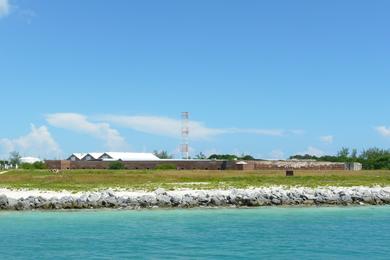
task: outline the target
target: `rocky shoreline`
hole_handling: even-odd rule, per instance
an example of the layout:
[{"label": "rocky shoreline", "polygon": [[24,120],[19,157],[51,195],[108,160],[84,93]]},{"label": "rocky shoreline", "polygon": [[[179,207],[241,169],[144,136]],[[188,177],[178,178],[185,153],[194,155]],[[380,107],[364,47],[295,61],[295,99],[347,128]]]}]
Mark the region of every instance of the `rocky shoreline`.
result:
[{"label": "rocky shoreline", "polygon": [[275,187],[266,187],[264,188],[242,189],[214,190],[180,190],[170,191],[159,189],[153,192],[139,191],[107,190],[91,192],[85,192],[73,194],[69,192],[59,192],[18,190],[0,189],[0,210],[49,210],[72,209],[96,209],[103,208],[126,209],[161,208],[184,208],[207,207],[248,207],[271,206],[285,206],[302,205],[309,206],[332,205],[379,205],[390,204],[390,187],[327,187],[311,188],[297,187],[293,188]]}]

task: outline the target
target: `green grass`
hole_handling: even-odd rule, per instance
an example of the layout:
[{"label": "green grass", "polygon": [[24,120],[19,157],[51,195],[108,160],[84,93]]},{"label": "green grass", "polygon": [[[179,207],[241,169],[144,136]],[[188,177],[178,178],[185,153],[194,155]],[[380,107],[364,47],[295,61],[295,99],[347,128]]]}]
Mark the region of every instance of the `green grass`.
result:
[{"label": "green grass", "polygon": [[0,176],[0,187],[5,188],[21,188],[55,190],[64,190],[77,191],[110,188],[118,188],[152,190],[161,187],[166,189],[185,188],[208,189],[214,189],[260,187],[277,185],[290,186],[304,186],[308,187],[325,186],[372,186],[376,185],[385,186],[390,186],[390,171],[362,171],[358,172],[340,171],[296,171],[294,177],[286,177],[284,171],[207,171],[147,170],[143,171],[113,170],[80,170],[64,171],[56,175],[46,170],[14,170]]}]

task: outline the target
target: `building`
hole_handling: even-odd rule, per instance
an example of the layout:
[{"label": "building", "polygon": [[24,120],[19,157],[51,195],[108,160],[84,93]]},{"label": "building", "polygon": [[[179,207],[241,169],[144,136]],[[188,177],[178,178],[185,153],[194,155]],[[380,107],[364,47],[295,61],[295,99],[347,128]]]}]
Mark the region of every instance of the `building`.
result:
[{"label": "building", "polygon": [[86,153],[74,153],[66,160],[73,161],[81,161],[86,155]]},{"label": "building", "polygon": [[160,160],[158,157],[151,153],[140,153],[120,152],[93,152],[89,153],[74,153],[68,157],[67,161],[156,161]]},{"label": "building", "polygon": [[[214,160],[163,160],[159,159],[152,154],[115,153],[102,153],[99,157],[95,153],[87,154],[82,158],[77,160],[61,160],[45,161],[46,165],[51,169],[109,169],[113,161],[122,161],[125,169],[132,170],[145,170],[154,169],[167,164],[174,167],[178,170],[241,170],[245,171],[250,170],[313,170],[319,171],[326,170],[361,170],[361,164],[356,164],[352,166],[348,163],[321,162],[317,161],[236,161]],[[68,158],[76,158],[72,156]]]}]

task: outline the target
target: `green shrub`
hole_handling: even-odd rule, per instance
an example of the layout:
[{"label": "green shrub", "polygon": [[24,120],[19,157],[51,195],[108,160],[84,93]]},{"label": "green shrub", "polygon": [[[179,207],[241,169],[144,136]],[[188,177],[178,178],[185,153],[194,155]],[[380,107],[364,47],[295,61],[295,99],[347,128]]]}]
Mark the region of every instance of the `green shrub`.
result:
[{"label": "green shrub", "polygon": [[27,163],[23,163],[21,164],[20,165],[21,170],[22,169],[29,170],[33,170],[34,168],[33,164]]},{"label": "green shrub", "polygon": [[24,163],[20,164],[20,168],[23,169],[28,170],[32,170],[47,169],[47,167],[45,163],[43,162],[36,162],[34,163]]},{"label": "green shrub", "polygon": [[47,169],[47,166],[44,162],[40,161],[38,162],[33,163],[33,167],[36,169]]},{"label": "green shrub", "polygon": [[109,169],[114,170],[118,170],[125,169],[125,164],[123,162],[119,161],[114,161],[116,162],[111,162],[109,166]]},{"label": "green shrub", "polygon": [[177,166],[173,164],[160,164],[156,166],[155,169],[158,170],[176,170],[177,168]]}]

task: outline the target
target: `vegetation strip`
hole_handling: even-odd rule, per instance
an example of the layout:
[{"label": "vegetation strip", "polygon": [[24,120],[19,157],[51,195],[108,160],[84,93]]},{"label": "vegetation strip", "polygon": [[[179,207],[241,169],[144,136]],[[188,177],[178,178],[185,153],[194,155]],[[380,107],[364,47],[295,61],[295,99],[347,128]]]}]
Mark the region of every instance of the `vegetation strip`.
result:
[{"label": "vegetation strip", "polygon": [[291,187],[296,186],[308,187],[331,186],[349,187],[354,186],[390,186],[390,170],[364,171],[355,172],[351,171],[295,171],[293,177],[286,177],[284,171],[190,171],[164,170],[146,170],[142,171],[116,170],[80,170],[62,171],[57,174],[52,173],[47,170],[12,170],[0,176],[0,188],[56,190],[81,191],[99,190],[111,188],[118,188],[136,190],[147,190],[151,191],[161,188],[171,190],[180,188],[199,189],[218,189],[241,188],[276,186],[287,186]]}]

